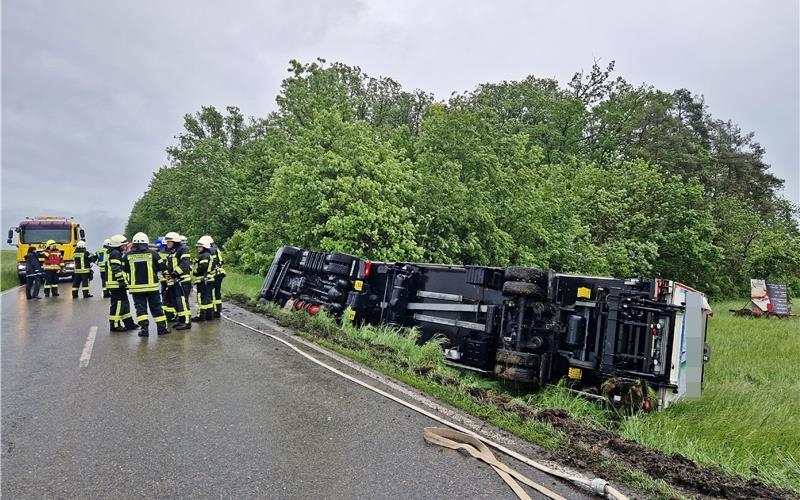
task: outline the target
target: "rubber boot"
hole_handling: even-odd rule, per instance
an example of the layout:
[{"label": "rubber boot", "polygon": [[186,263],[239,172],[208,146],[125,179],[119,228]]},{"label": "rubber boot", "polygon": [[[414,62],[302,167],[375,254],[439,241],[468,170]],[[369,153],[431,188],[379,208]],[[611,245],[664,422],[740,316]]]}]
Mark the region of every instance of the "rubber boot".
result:
[{"label": "rubber boot", "polygon": [[214,317],[214,312],[213,308],[212,308],[205,310],[205,317],[206,321],[212,321],[217,318]]},{"label": "rubber boot", "polygon": [[83,294],[83,298],[91,298],[94,296],[88,292],[90,291],[84,291]]},{"label": "rubber boot", "polygon": [[44,291],[44,296],[47,297],[45,298],[50,297],[50,289],[48,286]]},{"label": "rubber boot", "polygon": [[191,321],[196,322],[201,322],[206,320],[204,311],[199,311],[197,316],[191,318]]},{"label": "rubber boot", "polygon": [[103,297],[106,298],[110,298],[111,296],[110,292],[108,290],[104,290],[103,293]]},{"label": "rubber boot", "polygon": [[176,330],[187,330],[191,329],[191,323],[187,323],[181,322],[172,327]]},{"label": "rubber boot", "polygon": [[170,332],[166,325],[166,324],[161,323],[157,323],[157,333],[159,336],[164,335],[170,334]]},{"label": "rubber boot", "polygon": [[149,335],[149,320],[144,320],[139,323],[139,325],[141,329],[138,334],[139,337],[148,337]]},{"label": "rubber boot", "polygon": [[115,321],[110,321],[112,320],[109,321],[110,325],[110,331],[113,332],[126,332],[127,330],[125,327],[121,326],[117,326],[117,322]]},{"label": "rubber boot", "polygon": [[140,326],[131,319],[130,318],[125,321],[125,325],[124,328],[128,331],[137,330]]},{"label": "rubber boot", "polygon": [[73,290],[72,293],[72,298],[77,299],[78,297],[78,292],[77,290]]}]

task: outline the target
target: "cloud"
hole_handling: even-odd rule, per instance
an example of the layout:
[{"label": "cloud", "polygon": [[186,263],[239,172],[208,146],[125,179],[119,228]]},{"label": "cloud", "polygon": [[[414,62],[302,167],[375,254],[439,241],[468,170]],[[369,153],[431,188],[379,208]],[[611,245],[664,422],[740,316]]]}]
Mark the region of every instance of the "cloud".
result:
[{"label": "cloud", "polygon": [[44,207],[55,213],[80,216],[90,234],[111,232],[112,223],[121,231],[133,202],[143,193],[153,172],[167,161],[164,150],[181,130],[183,114],[197,111],[201,105],[238,105],[245,114],[263,116],[272,109],[290,58],[309,60],[319,57],[361,66],[367,73],[391,76],[408,87],[434,91],[439,99],[483,82],[525,78],[528,73],[566,81],[574,71],[589,67],[594,59],[617,60],[620,73],[633,83],[647,82],[666,89],[683,87],[705,95],[712,113],[756,132],[777,175],[787,179],[786,195],[800,202],[799,114],[797,2],[674,2],[667,4],[616,2],[577,2],[563,3],[511,1],[499,5],[482,2],[310,1],[156,2],[97,2],[85,0],[50,2],[33,0],[3,3],[3,56],[3,225],[17,224],[19,215],[41,214]]}]

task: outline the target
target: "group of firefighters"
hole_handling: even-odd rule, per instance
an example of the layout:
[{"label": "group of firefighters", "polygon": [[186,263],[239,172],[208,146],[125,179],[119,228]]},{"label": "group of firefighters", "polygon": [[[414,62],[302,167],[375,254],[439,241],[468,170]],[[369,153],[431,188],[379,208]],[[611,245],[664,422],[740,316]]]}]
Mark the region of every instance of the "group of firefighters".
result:
[{"label": "group of firefighters", "polygon": [[[104,246],[95,253],[88,252],[85,242],[79,241],[75,248],[72,293],[73,298],[78,298],[81,292],[84,298],[93,297],[89,292],[89,281],[93,275],[91,265],[96,264],[100,270],[104,297],[111,299],[109,321],[111,332],[120,332],[140,329],[138,336],[145,337],[149,335],[148,307],[160,335],[169,333],[168,323],[172,322],[175,330],[186,330],[191,328],[192,321],[210,321],[220,318],[222,308],[221,287],[225,274],[221,252],[209,235],[200,237],[196,244],[197,258],[192,258],[186,237],[174,232],[168,232],[164,237],[160,247],[152,245],[147,235],[141,232],[134,235],[130,244],[124,235],[117,234],[104,241]],[[58,297],[58,279],[64,268],[63,258],[54,241],[49,240],[41,254],[31,247],[26,258],[26,271],[27,277],[26,294],[28,299],[37,299],[40,280],[44,277],[44,297]],[[192,317],[188,298],[196,288],[197,315]],[[134,302],[135,318],[131,312],[128,293]]]}]

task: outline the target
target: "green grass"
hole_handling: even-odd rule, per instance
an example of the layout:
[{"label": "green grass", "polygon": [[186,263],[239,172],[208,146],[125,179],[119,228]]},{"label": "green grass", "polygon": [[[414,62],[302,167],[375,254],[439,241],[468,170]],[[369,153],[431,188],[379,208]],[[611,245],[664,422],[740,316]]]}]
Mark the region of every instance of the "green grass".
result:
[{"label": "green grass", "polygon": [[718,465],[727,472],[746,477],[753,477],[800,492],[800,319],[769,320],[734,317],[728,309],[741,307],[746,301],[715,303],[715,316],[710,320],[708,338],[712,351],[711,362],[706,365],[704,391],[700,401],[680,403],[663,412],[641,415],[626,420],[620,429],[623,435],[666,452],[678,452],[700,463]]},{"label": "green grass", "polygon": [[223,297],[225,294],[234,295],[241,295],[253,298],[257,295],[263,282],[263,277],[236,272],[235,270],[226,269],[226,276],[222,283],[222,288]]},{"label": "green grass", "polygon": [[[668,453],[679,453],[705,465],[718,466],[730,474],[751,478],[800,492],[800,319],[768,320],[734,317],[727,309],[740,307],[746,300],[714,304],[715,315],[709,322],[708,341],[712,348],[712,360],[706,367],[703,397],[699,401],[679,403],[664,411],[630,417],[618,422],[618,416],[601,405],[575,396],[562,387],[552,386],[531,394],[518,390],[514,385],[455,370],[444,365],[438,345],[416,346],[412,335],[398,335],[397,330],[369,327],[356,329],[346,325],[342,329],[330,317],[310,318],[268,305],[261,310],[302,332],[315,331],[305,336],[334,350],[381,371],[513,433],[547,448],[555,448],[564,445],[564,435],[548,425],[523,421],[515,414],[498,410],[495,406],[481,403],[467,394],[468,388],[479,387],[497,394],[508,394],[514,403],[533,409],[550,408],[564,409],[575,418],[596,427],[617,428],[623,436]],[[617,464],[616,479],[656,497],[668,497],[676,493],[667,486],[638,471],[633,471]],[[234,272],[228,274],[238,293],[253,299],[261,286],[261,278],[244,276]],[[421,365],[433,368],[426,376],[421,376],[412,369]],[[436,377],[457,381],[456,385],[436,383]],[[392,356],[379,355],[384,347]]]},{"label": "green grass", "polygon": [[5,290],[19,285],[17,270],[16,254],[16,250],[0,250],[0,290]]}]

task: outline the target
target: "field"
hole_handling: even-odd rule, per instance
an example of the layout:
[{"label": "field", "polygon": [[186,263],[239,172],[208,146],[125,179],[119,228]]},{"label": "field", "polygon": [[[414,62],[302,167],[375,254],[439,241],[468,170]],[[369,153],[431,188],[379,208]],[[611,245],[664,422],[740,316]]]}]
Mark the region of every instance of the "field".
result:
[{"label": "field", "polygon": [[0,250],[0,290],[5,290],[19,285],[16,267],[16,250]]},{"label": "field", "polygon": [[[728,309],[742,306],[746,300],[713,304],[716,315],[710,320],[708,338],[712,348],[711,362],[706,367],[703,398],[699,401],[680,403],[665,411],[626,418],[619,422],[617,416],[596,405],[575,398],[556,388],[550,388],[537,394],[527,396],[509,391],[514,403],[533,409],[556,408],[565,410],[576,419],[602,429],[617,429],[621,435],[669,454],[678,452],[702,465],[718,467],[728,474],[759,479],[766,483],[800,492],[800,347],[800,319],[764,320],[734,317]],[[480,407],[449,390],[433,386],[424,388],[429,392],[509,430],[549,448],[558,447],[560,438],[545,427],[519,422]],[[415,374],[389,366],[393,361],[371,359],[365,348],[351,349],[348,344],[368,336],[368,333],[346,333],[348,337],[323,337],[323,343],[344,353],[415,385]],[[261,284],[261,278],[230,272],[225,284],[225,292],[254,297]],[[505,391],[502,385],[466,374],[458,377],[462,389],[484,388],[492,393]],[[656,496],[671,496],[670,490],[660,490],[652,480],[645,480],[642,485]],[[387,345],[385,330],[377,330],[370,342]],[[310,325],[299,319],[294,326],[306,332]]]}]

